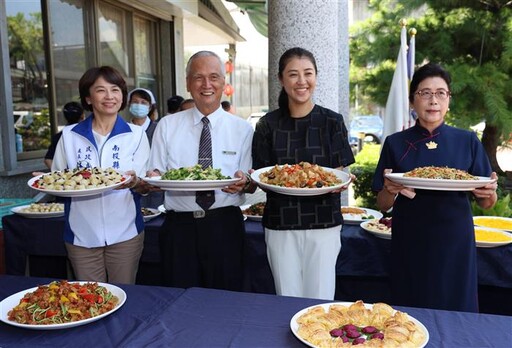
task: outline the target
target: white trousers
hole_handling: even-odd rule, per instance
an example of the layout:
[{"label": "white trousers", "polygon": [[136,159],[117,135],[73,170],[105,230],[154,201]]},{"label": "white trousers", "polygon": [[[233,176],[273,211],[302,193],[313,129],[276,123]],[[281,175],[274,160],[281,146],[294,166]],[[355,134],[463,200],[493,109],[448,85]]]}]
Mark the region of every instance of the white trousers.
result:
[{"label": "white trousers", "polygon": [[275,230],[265,228],[265,239],[267,247],[267,255],[273,276],[277,295],[314,298],[330,300],[334,300],[336,279],[336,261],[341,248],[341,240],[340,233],[342,226],[336,226],[331,228],[308,230]]}]

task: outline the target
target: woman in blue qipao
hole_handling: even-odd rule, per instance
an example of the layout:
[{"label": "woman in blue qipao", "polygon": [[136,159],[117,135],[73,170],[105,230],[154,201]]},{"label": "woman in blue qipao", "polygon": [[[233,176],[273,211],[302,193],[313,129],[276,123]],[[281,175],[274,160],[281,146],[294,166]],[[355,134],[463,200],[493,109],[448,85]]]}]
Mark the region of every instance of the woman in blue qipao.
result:
[{"label": "woman in blue qipao", "polygon": [[437,64],[428,63],[417,70],[410,85],[409,101],[418,118],[415,126],[387,137],[384,144],[375,174],[372,189],[378,192],[377,203],[382,212],[393,208],[391,275],[392,303],[398,305],[473,312],[478,312],[476,251],[473,222],[469,196],[473,195],[481,208],[491,208],[497,200],[496,182],[471,191],[444,191],[407,188],[384,177],[388,172],[402,173],[424,166],[448,167],[466,171],[473,175],[497,178],[496,173],[492,172],[488,158],[481,143],[474,132],[458,129],[444,124],[444,118],[451,100],[450,85],[450,74]]}]

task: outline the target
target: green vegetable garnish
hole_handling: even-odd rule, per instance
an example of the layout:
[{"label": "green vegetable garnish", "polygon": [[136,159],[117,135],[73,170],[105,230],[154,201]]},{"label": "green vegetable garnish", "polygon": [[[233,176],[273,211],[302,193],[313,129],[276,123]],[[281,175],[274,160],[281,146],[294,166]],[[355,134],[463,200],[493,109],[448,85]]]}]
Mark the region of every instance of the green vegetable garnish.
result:
[{"label": "green vegetable garnish", "polygon": [[211,167],[205,168],[207,169],[202,169],[201,165],[197,164],[197,165],[190,167],[183,167],[176,169],[172,169],[166,172],[161,178],[163,180],[216,180],[231,179],[231,177],[223,175],[220,169],[214,169]]}]

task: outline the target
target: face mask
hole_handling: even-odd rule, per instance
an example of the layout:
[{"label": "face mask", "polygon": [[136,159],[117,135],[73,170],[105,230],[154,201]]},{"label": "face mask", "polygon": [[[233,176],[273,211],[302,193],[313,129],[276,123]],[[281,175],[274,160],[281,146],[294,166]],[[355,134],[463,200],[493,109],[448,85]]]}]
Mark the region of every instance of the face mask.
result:
[{"label": "face mask", "polygon": [[133,103],[135,104],[131,104],[129,110],[132,115],[137,118],[143,118],[147,116],[149,112],[149,105],[139,104]]}]

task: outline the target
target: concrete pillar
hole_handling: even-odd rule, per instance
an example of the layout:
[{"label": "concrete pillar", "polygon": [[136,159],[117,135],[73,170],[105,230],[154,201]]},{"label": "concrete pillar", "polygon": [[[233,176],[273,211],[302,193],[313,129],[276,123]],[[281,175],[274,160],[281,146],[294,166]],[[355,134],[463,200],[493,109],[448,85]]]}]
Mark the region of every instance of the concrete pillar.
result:
[{"label": "concrete pillar", "polygon": [[[281,87],[277,76],[279,59],[283,52],[290,48],[298,46],[307,49],[315,56],[318,70],[317,85],[313,98],[315,103],[338,112],[344,116],[345,124],[348,129],[349,103],[349,58],[348,35],[348,0],[267,0],[268,20],[269,55],[269,102],[270,110],[276,109],[278,97]],[[348,190],[342,193],[341,199],[342,205],[348,205]]]},{"label": "concrete pillar", "polygon": [[297,46],[304,48],[312,52],[316,59],[318,68],[317,85],[314,95],[314,102],[320,105],[341,113],[345,118],[347,124],[349,109],[349,59],[348,36],[348,0],[268,0],[269,71],[269,102],[270,110],[277,108],[277,100],[281,87],[277,76],[279,59],[283,52],[290,48]]}]

